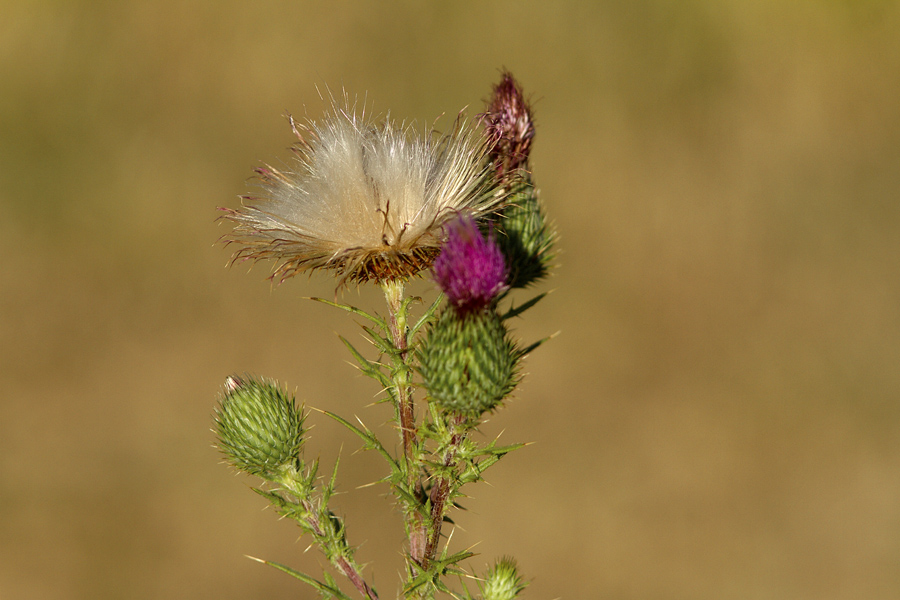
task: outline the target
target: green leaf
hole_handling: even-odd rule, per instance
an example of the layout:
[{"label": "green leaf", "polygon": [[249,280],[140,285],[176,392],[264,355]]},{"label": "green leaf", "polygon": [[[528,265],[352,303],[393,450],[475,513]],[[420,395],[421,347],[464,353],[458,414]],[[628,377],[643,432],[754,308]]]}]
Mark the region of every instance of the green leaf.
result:
[{"label": "green leaf", "polygon": [[340,458],[340,454],[336,459],[331,478],[327,486],[325,486],[322,492],[322,504],[327,506],[328,502],[333,494],[336,487],[336,480]]},{"label": "green leaf", "polygon": [[403,299],[399,308],[398,312],[398,316],[405,318],[408,314],[410,304],[414,302],[420,302],[422,298],[415,296],[408,296]]},{"label": "green leaf", "polygon": [[350,352],[360,365],[360,370],[366,375],[378,381],[384,388],[389,388],[394,384],[381,369],[381,364],[368,360],[347,340],[342,335],[338,338],[343,342]]},{"label": "green leaf", "polygon": [[311,464],[308,469],[308,474],[307,478],[303,483],[310,491],[315,487],[315,483],[317,475],[319,464],[319,460],[318,456]]},{"label": "green leaf", "polygon": [[275,492],[258,488],[251,488],[252,491],[262,496],[268,500],[277,507],[287,504],[287,501]]},{"label": "green leaf", "polygon": [[349,305],[342,304],[315,297],[311,297],[308,299],[319,302],[338,308],[342,309],[353,314],[361,316],[374,323],[385,331],[389,330],[384,320],[378,317],[371,315],[356,307]]},{"label": "green leaf", "polygon": [[434,559],[426,571],[414,561],[407,561],[419,572],[416,576],[407,581],[403,592],[406,596],[411,592],[423,586],[428,586],[438,591],[450,594],[452,594],[451,590],[441,581],[441,577],[447,574],[463,574],[464,572],[458,568],[454,568],[457,563],[476,555],[469,551],[462,551],[447,557],[443,557],[440,559]]},{"label": "green leaf", "polygon": [[548,336],[533,343],[527,347],[523,349],[518,352],[520,359],[530,354],[534,350],[545,342],[555,336]]},{"label": "green leaf", "polygon": [[376,347],[382,354],[391,355],[391,356],[399,354],[400,352],[394,344],[392,340],[375,332],[375,330],[370,327],[362,326],[363,329],[370,338],[370,339]]},{"label": "green leaf", "polygon": [[507,320],[521,314],[538,303],[542,299],[548,294],[544,292],[522,304],[518,308],[511,306],[509,310],[505,314],[501,316],[501,320]]},{"label": "green leaf", "polygon": [[445,296],[442,292],[412,328],[411,327],[409,338],[412,339],[424,325],[431,321]]},{"label": "green leaf", "polygon": [[276,493],[256,488],[250,488],[256,493],[266,498],[274,508],[279,515],[295,522],[304,534],[309,534],[315,537],[315,533],[310,526],[309,521],[310,513],[303,505],[284,498]]},{"label": "green leaf", "polygon": [[398,463],[384,447],[372,431],[366,428],[364,430],[357,427],[342,417],[329,411],[321,411],[327,416],[335,420],[353,432],[365,442],[364,448],[377,450],[385,459],[389,464],[392,471],[399,472],[400,467]]},{"label": "green leaf", "polygon": [[501,447],[494,447],[494,441],[489,446],[480,450],[475,456],[480,456],[485,457],[480,460],[473,460],[473,457],[466,461],[466,468],[462,469],[459,475],[459,486],[480,480],[483,472],[496,463],[504,456],[510,452],[525,446],[525,443],[519,443]]},{"label": "green leaf", "polygon": [[444,557],[438,561],[445,568],[449,567],[476,555],[474,552],[468,551],[462,551],[448,557]]},{"label": "green leaf", "polygon": [[428,517],[430,513],[415,494],[409,490],[407,486],[401,483],[392,482],[395,495],[403,504],[414,512],[420,514],[424,517]]},{"label": "green leaf", "polygon": [[279,563],[272,562],[257,558],[248,556],[248,558],[267,565],[290,575],[295,578],[304,582],[315,588],[324,595],[342,600],[350,600],[352,599],[334,585],[333,579],[329,577],[330,583],[321,582],[310,576],[290,568]]},{"label": "green leaf", "polygon": [[494,447],[495,441],[492,441],[489,445],[481,450],[478,454],[484,455],[488,455],[488,454],[501,456],[530,444],[521,442],[505,446],[498,447]]}]

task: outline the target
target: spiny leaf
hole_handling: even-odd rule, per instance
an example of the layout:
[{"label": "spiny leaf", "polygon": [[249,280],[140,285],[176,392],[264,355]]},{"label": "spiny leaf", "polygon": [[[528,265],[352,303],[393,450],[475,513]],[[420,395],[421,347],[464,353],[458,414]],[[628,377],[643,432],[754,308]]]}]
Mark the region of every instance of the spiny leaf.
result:
[{"label": "spiny leaf", "polygon": [[409,337],[412,339],[424,325],[431,321],[435,313],[436,312],[445,296],[442,292],[422,316],[415,325],[411,328]]},{"label": "spiny leaf", "polygon": [[[460,485],[470,483],[481,479],[481,474],[497,462],[508,453],[526,445],[523,443],[519,443],[501,447],[494,447],[494,441],[489,446],[482,449],[473,456],[465,460],[466,467],[462,468],[459,477]],[[480,460],[473,460],[479,456],[484,457]]]},{"label": "spiny leaf", "polygon": [[250,488],[256,493],[266,498],[275,509],[278,514],[296,522],[304,533],[314,534],[307,520],[309,516],[307,509],[302,505],[289,500],[276,493],[256,488]]},{"label": "spiny leaf", "polygon": [[511,306],[509,310],[500,318],[504,321],[517,316],[521,314],[538,303],[542,299],[548,294],[544,292],[527,301],[523,304],[516,308]]},{"label": "spiny leaf", "polygon": [[476,555],[474,552],[468,551],[460,551],[448,557],[442,557],[439,562],[446,568]]},{"label": "spiny leaf", "polygon": [[403,317],[407,316],[410,305],[414,302],[421,301],[421,298],[416,296],[408,296],[403,299],[400,306],[398,311],[398,315]]},{"label": "spiny leaf", "polygon": [[423,569],[414,561],[409,561],[418,572],[417,576],[408,581],[404,589],[404,594],[408,594],[413,591],[425,585],[427,585],[438,591],[446,593],[452,593],[441,580],[442,576],[448,574],[461,574],[465,572],[460,569],[455,567],[456,563],[476,555],[469,551],[462,551],[447,557],[443,557],[432,561],[427,570]]},{"label": "spiny leaf", "polygon": [[335,588],[338,588],[337,582],[331,574],[327,571],[323,571],[323,576],[327,585]]},{"label": "spiny leaf", "polygon": [[400,352],[394,344],[392,340],[375,332],[373,328],[365,326],[361,326],[376,347],[381,353],[391,356],[399,354]]},{"label": "spiny leaf", "polygon": [[275,568],[292,576],[310,585],[327,597],[339,598],[341,600],[351,600],[351,598],[345,594],[333,584],[333,579],[329,577],[330,583],[321,582],[310,576],[290,568],[279,563],[272,562],[257,558],[248,556],[248,558]]},{"label": "spiny leaf", "polygon": [[530,354],[534,350],[545,342],[549,340],[553,337],[552,335],[541,339],[533,343],[527,347],[519,351],[518,353],[520,357],[524,357]]},{"label": "spiny leaf", "polygon": [[368,360],[347,340],[342,336],[338,337],[347,347],[359,364],[361,370],[364,374],[377,380],[383,387],[388,388],[392,385],[391,381],[384,373],[381,369],[379,364]]},{"label": "spiny leaf", "polygon": [[284,498],[275,492],[258,488],[251,488],[252,491],[262,496],[268,500],[277,507],[280,507],[288,503]]},{"label": "spiny leaf", "polygon": [[394,483],[393,488],[395,494],[400,501],[407,507],[414,509],[414,511],[426,517],[430,515],[430,511],[425,508],[415,493],[409,491],[405,485]]},{"label": "spiny leaf", "polygon": [[311,490],[315,487],[315,482],[317,475],[319,464],[319,460],[318,456],[311,464],[308,469],[308,474],[307,478],[304,482],[305,487]]},{"label": "spiny leaf", "polygon": [[372,322],[384,330],[388,331],[387,325],[383,319],[369,314],[361,309],[350,305],[341,304],[316,297],[311,297],[308,299],[323,303],[349,312],[363,317]]},{"label": "spiny leaf", "polygon": [[367,428],[364,430],[357,427],[342,417],[329,411],[321,411],[327,416],[335,420],[353,432],[365,442],[365,448],[377,450],[387,461],[393,471],[398,471],[399,467],[398,463],[384,447],[372,431]]},{"label": "spiny leaf", "polygon": [[331,478],[327,486],[325,486],[322,492],[322,504],[327,505],[334,492],[336,485],[336,480],[340,458],[339,454],[336,459]]},{"label": "spiny leaf", "polygon": [[481,449],[478,453],[478,455],[496,455],[501,456],[530,444],[521,442],[505,446],[495,447],[496,441],[492,441],[489,445]]}]

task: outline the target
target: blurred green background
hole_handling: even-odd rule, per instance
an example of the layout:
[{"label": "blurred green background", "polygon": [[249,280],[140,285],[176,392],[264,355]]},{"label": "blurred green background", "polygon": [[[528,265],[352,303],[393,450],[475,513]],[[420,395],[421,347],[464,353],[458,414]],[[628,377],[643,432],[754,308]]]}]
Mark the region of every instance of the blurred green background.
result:
[{"label": "blurred green background", "polygon": [[[229,253],[214,242],[226,229],[214,223],[217,205],[236,206],[255,164],[287,158],[292,138],[283,114],[318,117],[323,86],[367,97],[375,111],[422,124],[465,107],[479,112],[502,66],[511,69],[534,99],[538,129],[532,166],[561,237],[559,267],[544,287],[555,292],[516,325],[525,341],[562,331],[530,358],[518,397],[484,428],[486,435],[536,443],[500,462],[459,516],[454,548],[476,545],[475,568],[511,552],[531,581],[526,598],[695,599],[889,599],[900,595],[900,4],[886,1],[744,2],[639,0],[586,2],[323,3],[156,0],[152,2],[3,2],[0,36],[0,597],[5,599],[314,598],[312,590],[243,556],[260,556],[315,573],[322,560],[248,488],[254,483],[221,465],[209,430],[216,393],[227,374],[247,371],[280,379],[310,405],[361,417],[389,440],[386,406],[370,406],[377,389],[354,371],[336,333],[358,341],[359,328],[343,313],[301,298],[334,293],[328,276],[298,277],[275,289],[265,281],[269,265],[224,269]],[[382,464],[336,426],[316,416],[308,450],[328,468],[342,451],[340,511],[383,598],[394,598],[402,565],[400,519],[381,487],[354,489],[383,475]],[[382,310],[379,295],[369,288],[342,297],[369,310]]]}]

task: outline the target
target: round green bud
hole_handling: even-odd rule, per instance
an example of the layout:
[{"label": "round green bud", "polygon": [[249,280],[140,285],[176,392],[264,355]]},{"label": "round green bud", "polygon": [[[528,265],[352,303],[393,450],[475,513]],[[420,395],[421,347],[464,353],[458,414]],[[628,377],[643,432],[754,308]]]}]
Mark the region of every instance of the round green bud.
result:
[{"label": "round green bud", "polygon": [[223,393],[215,413],[218,447],[233,466],[242,471],[270,480],[281,468],[296,463],[303,442],[304,428],[304,416],[301,409],[297,407],[293,397],[289,396],[272,381],[231,376],[226,380]]},{"label": "round green bud", "polygon": [[447,411],[476,417],[496,407],[514,388],[518,380],[517,366],[520,354],[509,338],[507,328],[495,310],[485,310],[461,314],[448,306],[431,326],[418,351],[419,367],[430,399]]},{"label": "round green bud", "polygon": [[515,560],[510,557],[502,557],[488,573],[481,589],[483,600],[513,600],[526,586],[518,574]]},{"label": "round green bud", "polygon": [[538,193],[528,175],[522,175],[513,185],[507,206],[503,210],[497,222],[497,242],[504,254],[509,271],[508,285],[512,288],[524,288],[546,276],[553,256],[552,248],[555,240],[555,234],[545,218],[543,208],[539,200]]}]

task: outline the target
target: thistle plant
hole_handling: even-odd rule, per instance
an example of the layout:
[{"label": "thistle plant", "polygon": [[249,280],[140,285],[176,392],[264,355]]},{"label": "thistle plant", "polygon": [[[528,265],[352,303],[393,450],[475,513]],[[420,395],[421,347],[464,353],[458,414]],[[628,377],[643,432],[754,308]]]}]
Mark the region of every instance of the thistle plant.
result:
[{"label": "thistle plant", "polygon": [[[340,337],[362,372],[377,382],[397,433],[397,444],[384,443],[371,429],[326,410],[321,411],[360,438],[363,449],[377,452],[385,461],[385,471],[375,476],[389,488],[404,519],[406,567],[400,595],[405,598],[433,598],[440,594],[469,599],[512,600],[526,587],[513,559],[504,556],[480,575],[463,563],[475,553],[452,548],[446,529],[464,487],[482,480],[485,470],[522,444],[503,445],[472,435],[490,414],[500,409],[519,383],[521,360],[545,340],[522,347],[511,335],[508,324],[544,297],[541,293],[515,306],[509,294],[547,277],[555,234],[547,223],[528,164],[534,128],[531,109],[512,75],[504,73],[484,113],[472,122],[459,116],[448,133],[420,132],[385,119],[379,123],[343,97],[320,122],[290,123],[297,140],[291,171],[265,166],[257,169],[262,195],[244,196],[240,209],[223,208],[221,218],[235,225],[221,240],[237,247],[231,261],[275,260],[271,278],[279,283],[299,273],[319,270],[335,275],[337,288],[373,283],[383,288],[386,314],[371,314],[355,306],[314,298],[364,320],[363,331],[375,350],[370,357]],[[340,574],[363,598],[378,598],[355,559],[342,518],[328,507],[337,485],[338,460],[328,478],[320,475],[318,461],[304,457],[307,412],[276,381],[249,376],[227,378],[215,414],[217,445],[232,467],[264,480],[256,492],[309,535],[332,566],[319,579],[275,562],[262,561],[314,587],[325,598],[350,599],[333,574]],[[440,291],[431,304],[405,293],[406,284],[416,276],[431,279]],[[474,593],[466,580],[476,580]]]}]

